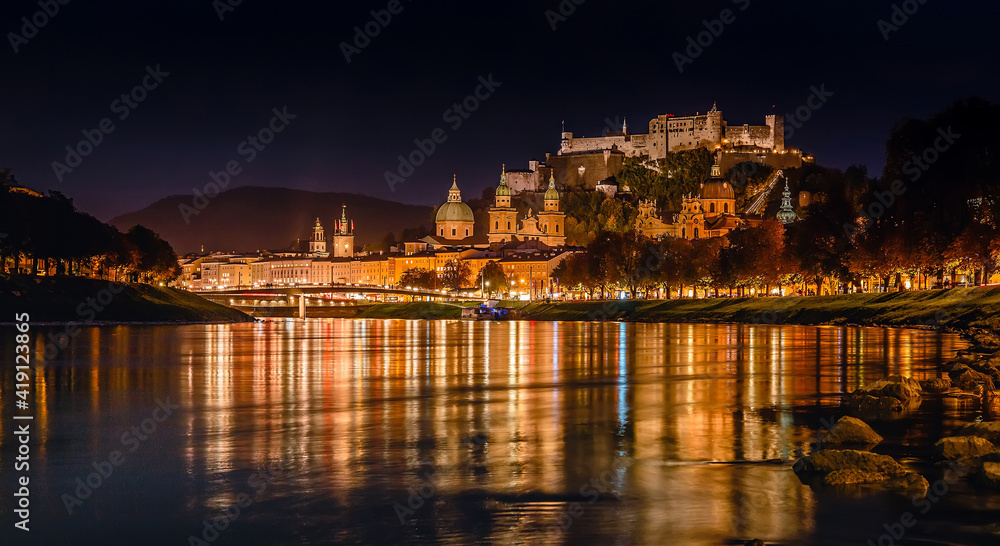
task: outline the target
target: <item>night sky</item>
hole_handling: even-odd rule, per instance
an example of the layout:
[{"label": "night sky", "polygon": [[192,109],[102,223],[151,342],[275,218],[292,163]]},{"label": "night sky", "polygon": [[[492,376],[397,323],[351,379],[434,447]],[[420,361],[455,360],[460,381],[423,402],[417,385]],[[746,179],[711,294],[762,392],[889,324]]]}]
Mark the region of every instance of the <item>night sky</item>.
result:
[{"label": "night sky", "polygon": [[[188,194],[210,182],[208,174],[235,160],[243,169],[230,186],[259,185],[361,193],[404,202],[433,204],[444,201],[454,172],[467,199],[496,184],[501,163],[525,169],[530,158],[558,152],[561,121],[578,136],[601,135],[608,119],[626,117],[633,132],[645,132],[649,119],[658,114],[690,115],[708,110],[715,100],[730,124],[762,124],[765,113],[789,113],[805,103],[813,85],[834,93],[786,144],[816,155],[819,163],[842,168],[858,162],[877,175],[884,162],[883,144],[892,125],[903,116],[926,116],[972,94],[998,101],[994,35],[999,8],[995,2],[895,2],[916,12],[885,40],[877,20],[890,20],[894,2],[885,0],[846,3],[745,0],[677,3],[592,0],[561,3],[576,9],[553,27],[545,11],[559,12],[560,0],[511,1],[494,3],[400,1],[401,10],[348,64],[341,47],[389,1],[271,2],[244,0],[220,18],[216,10],[228,0],[138,1],[70,0],[25,43],[6,34],[2,59],[0,167],[10,166],[21,183],[39,190],[56,189],[75,199],[78,207],[104,220],[174,194]],[[391,191],[383,176],[438,127],[449,137],[414,174]],[[66,145],[75,145],[107,117],[115,127],[80,165],[58,181],[51,162],[66,162]],[[680,73],[672,57],[727,8],[735,19]],[[297,117],[248,163],[237,147],[271,122],[273,108],[285,109]],[[458,128],[444,119],[445,111],[475,91],[480,76],[501,84]],[[158,66],[169,75],[122,119],[123,107],[112,103]],[[41,10],[37,1],[8,0],[0,8],[3,32],[22,34],[22,20]]]}]

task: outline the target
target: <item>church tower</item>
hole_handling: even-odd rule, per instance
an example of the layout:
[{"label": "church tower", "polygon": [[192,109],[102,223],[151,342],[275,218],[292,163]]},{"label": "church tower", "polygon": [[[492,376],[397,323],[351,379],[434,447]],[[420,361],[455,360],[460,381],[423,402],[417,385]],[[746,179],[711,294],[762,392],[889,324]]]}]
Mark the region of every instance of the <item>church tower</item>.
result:
[{"label": "church tower", "polygon": [[353,257],[354,247],[353,220],[349,225],[346,215],[346,203],[342,208],[342,214],[341,219],[337,223],[334,231],[332,255],[337,258]]},{"label": "church tower", "polygon": [[309,252],[318,256],[323,256],[327,254],[327,248],[324,229],[320,222],[319,218],[317,218],[313,229],[312,239],[310,239],[309,248]]},{"label": "church tower", "polygon": [[550,176],[548,188],[543,197],[543,211],[538,214],[538,227],[545,235],[540,238],[542,242],[551,247],[561,246],[565,245],[565,213],[559,212],[559,204],[560,196],[555,186],[554,174]]},{"label": "church tower", "polygon": [[502,171],[500,183],[495,192],[495,205],[489,209],[489,224],[488,237],[490,243],[513,241],[517,233],[517,210],[511,206],[511,191],[506,183],[505,166]]},{"label": "church tower", "polygon": [[791,203],[791,195],[787,180],[786,178],[784,190],[782,194],[782,203],[776,217],[783,224],[788,224],[797,221],[798,219]]}]

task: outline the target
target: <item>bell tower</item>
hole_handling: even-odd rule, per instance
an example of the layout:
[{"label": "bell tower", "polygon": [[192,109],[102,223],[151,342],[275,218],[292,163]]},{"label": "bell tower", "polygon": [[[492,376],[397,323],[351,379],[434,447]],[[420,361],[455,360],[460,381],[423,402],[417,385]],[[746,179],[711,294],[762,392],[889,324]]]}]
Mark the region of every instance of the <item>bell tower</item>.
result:
[{"label": "bell tower", "polygon": [[517,234],[517,210],[511,206],[511,189],[506,185],[505,165],[502,170],[500,183],[495,192],[495,205],[489,209],[489,224],[488,237],[490,243],[499,242],[508,242],[513,241]]},{"label": "bell tower", "polygon": [[547,245],[553,247],[565,245],[565,213],[559,211],[559,206],[560,196],[555,186],[554,175],[550,175],[548,188],[543,197],[543,211],[538,214],[538,227],[545,235],[539,239]]},{"label": "bell tower", "polygon": [[327,247],[325,237],[325,231],[318,218],[317,218],[313,229],[313,233],[309,245],[309,253],[322,256],[327,254]]},{"label": "bell tower", "polygon": [[354,253],[354,245],[353,220],[349,224],[346,215],[346,203],[342,207],[342,214],[341,218],[337,223],[334,231],[332,255],[337,258],[352,257]]}]

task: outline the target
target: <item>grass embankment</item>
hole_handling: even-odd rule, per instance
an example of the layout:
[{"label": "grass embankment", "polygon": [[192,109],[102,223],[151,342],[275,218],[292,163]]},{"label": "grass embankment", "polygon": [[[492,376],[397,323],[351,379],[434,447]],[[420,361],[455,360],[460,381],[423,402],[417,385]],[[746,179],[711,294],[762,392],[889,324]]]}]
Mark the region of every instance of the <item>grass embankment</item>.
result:
[{"label": "grass embankment", "polygon": [[[847,324],[893,326],[910,326],[929,325],[959,328],[978,327],[994,328],[1000,324],[1000,287],[846,295],[775,298],[723,298],[668,300],[621,300],[586,302],[533,303],[521,308],[520,317],[529,320],[577,321],[600,320],[617,320],[641,322],[707,322],[805,324]],[[357,318],[408,318],[451,319],[460,318],[461,306],[431,303],[375,304],[359,314]],[[507,302],[507,306],[518,307],[520,302]]]},{"label": "grass embankment", "polygon": [[237,310],[213,303],[199,296],[183,291],[140,284],[112,284],[107,281],[73,277],[0,276],[0,322],[13,322],[15,313],[28,312],[32,322],[81,323],[192,322],[251,322],[253,318]]},{"label": "grass embankment", "polygon": [[531,320],[619,320],[643,322],[704,322],[877,325],[884,326],[907,326],[930,325],[960,328],[975,327],[994,327],[1000,323],[1000,288],[956,288],[958,289],[826,296],[775,298],[725,298],[646,301],[642,300],[601,302],[533,303],[522,310],[522,317]]}]

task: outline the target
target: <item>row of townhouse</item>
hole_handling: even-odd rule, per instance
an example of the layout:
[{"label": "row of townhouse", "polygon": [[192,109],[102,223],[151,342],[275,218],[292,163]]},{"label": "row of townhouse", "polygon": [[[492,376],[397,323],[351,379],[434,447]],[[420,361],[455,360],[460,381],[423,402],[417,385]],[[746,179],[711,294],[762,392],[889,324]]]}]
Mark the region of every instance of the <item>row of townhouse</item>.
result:
[{"label": "row of townhouse", "polygon": [[470,283],[474,282],[482,268],[491,261],[499,262],[507,275],[513,291],[542,295],[554,292],[558,289],[558,280],[552,278],[553,269],[573,250],[502,250],[430,248],[426,242],[405,243],[403,252],[380,253],[348,258],[315,257],[306,255],[218,254],[186,257],[180,260],[182,274],[174,284],[181,288],[195,290],[210,290],[297,285],[321,285],[341,284],[380,286],[396,286],[405,271],[418,268],[441,273],[450,260],[462,260],[470,266]]}]

